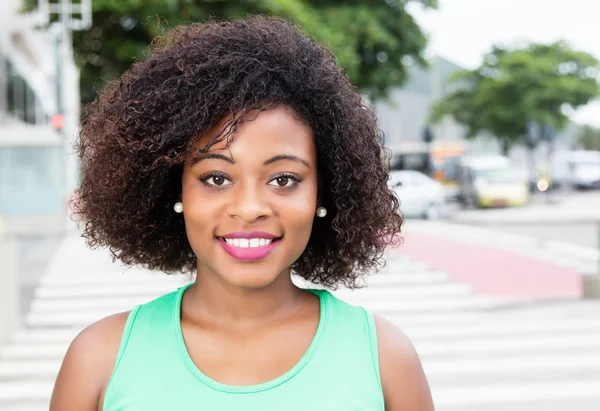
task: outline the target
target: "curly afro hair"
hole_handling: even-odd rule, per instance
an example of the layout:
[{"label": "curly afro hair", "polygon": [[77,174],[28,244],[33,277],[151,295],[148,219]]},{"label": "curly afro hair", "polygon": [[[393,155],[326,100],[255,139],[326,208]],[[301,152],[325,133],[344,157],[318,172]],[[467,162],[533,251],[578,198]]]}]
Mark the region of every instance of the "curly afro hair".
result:
[{"label": "curly afro hair", "polygon": [[[195,273],[197,262],[187,239],[182,215],[173,212],[173,205],[180,197],[183,165],[190,155],[192,144],[223,116],[281,105],[290,106],[313,131],[317,153],[321,203],[328,209],[328,217],[315,220],[307,248],[291,268],[296,274],[313,283],[332,288],[342,284],[353,288],[361,276],[384,265],[383,255],[387,246],[398,242],[402,222],[396,197],[387,187],[388,173],[382,161],[383,148],[374,110],[364,103],[360,95],[340,69],[329,51],[300,33],[294,25],[279,18],[252,16],[241,20],[205,22],[178,27],[154,41],[145,60],[136,63],[87,107],[76,147],[81,159],[81,184],[76,193],[75,219],[84,223],[83,235],[90,247],[108,247],[114,258],[128,265],[138,265],[167,273],[183,272]],[[235,116],[229,135],[221,135],[220,139],[229,138],[243,117]]]}]

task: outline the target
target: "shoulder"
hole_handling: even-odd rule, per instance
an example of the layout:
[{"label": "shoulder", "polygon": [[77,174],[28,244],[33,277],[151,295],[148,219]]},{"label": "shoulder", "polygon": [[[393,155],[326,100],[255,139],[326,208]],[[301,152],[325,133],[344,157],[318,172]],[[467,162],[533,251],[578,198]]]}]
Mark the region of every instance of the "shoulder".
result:
[{"label": "shoulder", "polygon": [[70,345],[65,356],[55,384],[50,410],[97,410],[100,399],[112,373],[117,357],[124,329],[130,312],[123,312],[105,318],[87,327],[77,335]]},{"label": "shoulder", "polygon": [[381,379],[386,407],[386,411],[433,411],[434,409],[428,382],[426,378],[418,355],[411,341],[399,328],[381,316],[374,315],[377,335]]}]

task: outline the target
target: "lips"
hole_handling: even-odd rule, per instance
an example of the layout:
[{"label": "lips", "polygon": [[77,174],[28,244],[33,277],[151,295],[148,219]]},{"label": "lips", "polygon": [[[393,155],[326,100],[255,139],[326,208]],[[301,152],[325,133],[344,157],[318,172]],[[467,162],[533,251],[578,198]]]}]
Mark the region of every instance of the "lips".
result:
[{"label": "lips", "polygon": [[282,238],[271,234],[262,232],[238,232],[232,233],[216,238],[226,253],[239,260],[246,261],[258,261],[268,256],[278,244]]}]

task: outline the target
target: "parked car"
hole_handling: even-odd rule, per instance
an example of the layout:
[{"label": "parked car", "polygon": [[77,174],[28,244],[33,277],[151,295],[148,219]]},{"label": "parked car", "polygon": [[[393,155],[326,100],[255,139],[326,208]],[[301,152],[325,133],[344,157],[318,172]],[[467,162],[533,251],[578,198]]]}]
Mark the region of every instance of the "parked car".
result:
[{"label": "parked car", "polygon": [[524,206],[529,198],[529,190],[526,180],[513,166],[507,157],[496,155],[477,155],[462,158],[459,167],[459,201],[466,207],[473,207],[478,208],[493,207]]},{"label": "parked car", "polygon": [[398,196],[400,203],[400,212],[406,217],[410,217],[423,218],[431,220],[440,218],[443,213],[446,193],[443,185],[420,172],[409,170],[391,171],[390,174],[389,186]]},{"label": "parked car", "polygon": [[557,186],[563,186],[581,189],[588,188],[600,188],[600,152],[596,151],[591,151],[577,150],[575,151],[558,151],[553,154],[550,163],[550,172],[552,176],[553,183]]}]

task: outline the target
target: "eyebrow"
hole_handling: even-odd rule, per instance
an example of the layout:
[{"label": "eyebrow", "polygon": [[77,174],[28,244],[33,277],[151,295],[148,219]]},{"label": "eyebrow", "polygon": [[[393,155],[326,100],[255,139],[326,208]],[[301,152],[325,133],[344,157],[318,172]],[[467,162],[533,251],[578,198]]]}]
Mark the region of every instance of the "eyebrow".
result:
[{"label": "eyebrow", "polygon": [[192,161],[192,165],[194,165],[198,163],[203,160],[210,159],[219,159],[227,162],[231,164],[235,164],[235,161],[231,158],[225,155],[216,153],[204,153],[201,155],[193,158]]},{"label": "eyebrow", "polygon": [[[293,155],[285,154],[277,155],[265,161],[263,165],[268,165],[276,162],[286,160],[300,163],[304,165],[309,168],[311,168],[309,163],[305,160],[297,156]],[[210,159],[219,159],[227,162],[231,164],[235,164],[235,162],[232,158],[222,154],[214,153],[205,153],[193,159],[192,164],[193,166],[203,160]]]},{"label": "eyebrow", "polygon": [[300,163],[304,165],[309,168],[311,168],[309,163],[305,160],[297,156],[284,154],[285,155],[278,155],[273,157],[269,159],[264,162],[264,165],[268,165],[278,161],[286,160]]}]

